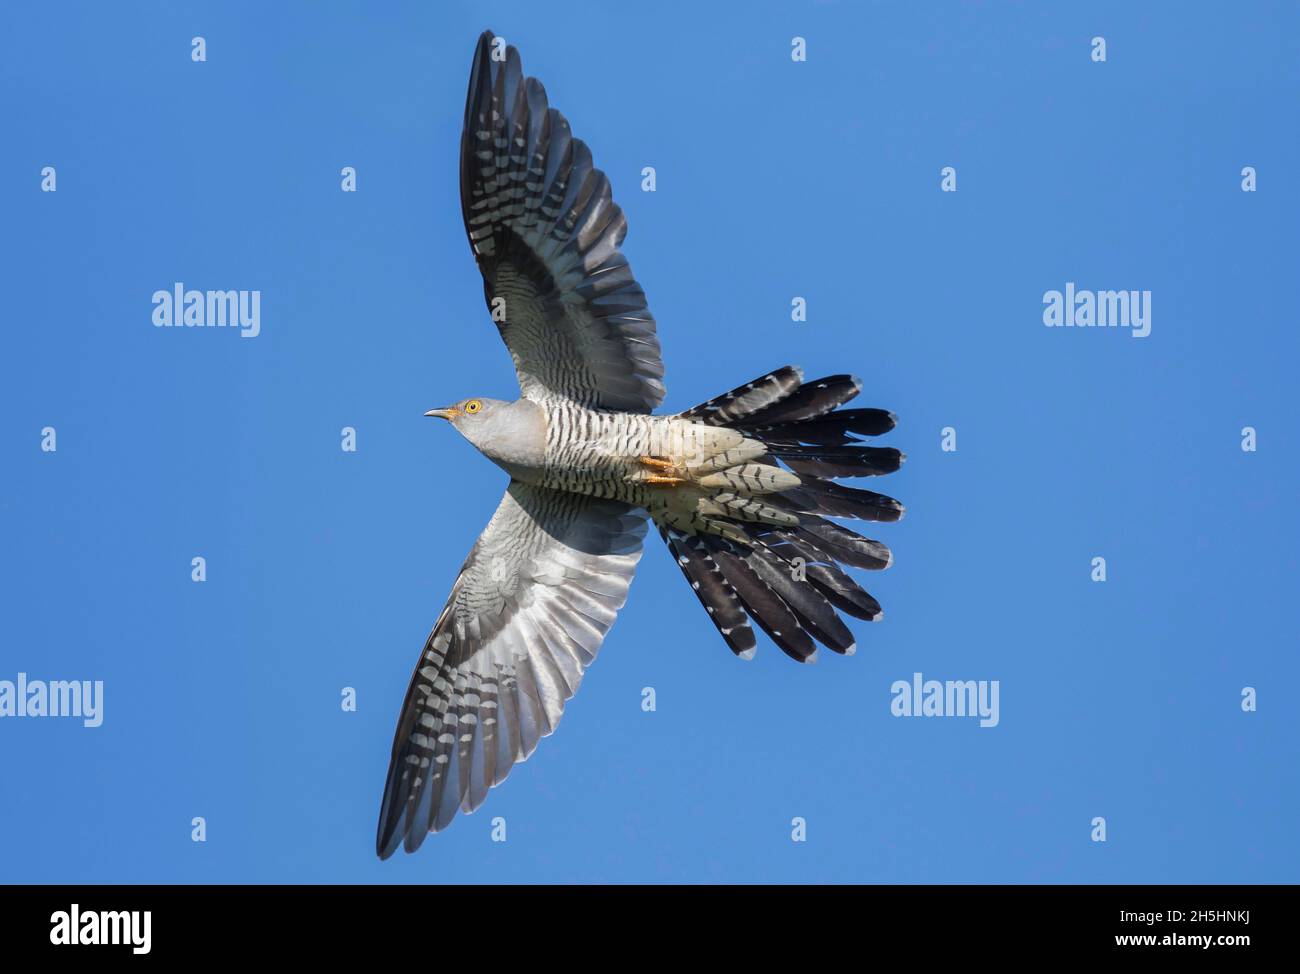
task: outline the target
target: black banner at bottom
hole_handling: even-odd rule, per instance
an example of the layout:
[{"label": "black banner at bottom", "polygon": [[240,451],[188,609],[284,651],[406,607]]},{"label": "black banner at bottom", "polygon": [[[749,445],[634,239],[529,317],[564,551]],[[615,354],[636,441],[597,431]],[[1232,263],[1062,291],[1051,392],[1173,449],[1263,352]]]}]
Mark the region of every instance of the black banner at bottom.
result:
[{"label": "black banner at bottom", "polygon": [[733,958],[790,947],[806,952],[814,936],[818,952],[840,948],[871,956],[910,943],[917,957],[1037,957],[1049,954],[1187,958],[1196,954],[1228,962],[1260,948],[1284,947],[1283,925],[1295,898],[1293,887],[1247,886],[639,887],[460,887],[432,886],[0,886],[0,941],[10,959],[39,954],[50,960],[217,961],[275,956],[336,961],[349,956],[434,960],[507,950],[533,952],[547,964],[584,952],[583,939],[593,951],[671,948],[721,951]]}]

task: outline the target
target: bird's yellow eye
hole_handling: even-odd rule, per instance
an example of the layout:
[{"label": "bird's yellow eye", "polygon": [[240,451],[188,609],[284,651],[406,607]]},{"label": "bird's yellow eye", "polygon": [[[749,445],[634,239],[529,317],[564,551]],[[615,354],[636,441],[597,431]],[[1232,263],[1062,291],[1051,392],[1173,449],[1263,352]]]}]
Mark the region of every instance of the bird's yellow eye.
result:
[{"label": "bird's yellow eye", "polygon": [[473,414],[479,412],[482,406],[481,402],[477,400],[470,400],[465,403],[463,410],[468,414]]}]

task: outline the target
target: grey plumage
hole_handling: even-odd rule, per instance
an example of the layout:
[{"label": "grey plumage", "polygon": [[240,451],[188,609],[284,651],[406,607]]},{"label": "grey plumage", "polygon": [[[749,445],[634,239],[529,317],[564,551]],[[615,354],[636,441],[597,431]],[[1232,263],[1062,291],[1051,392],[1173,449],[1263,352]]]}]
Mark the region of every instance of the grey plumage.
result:
[{"label": "grey plumage", "polygon": [[835,483],[835,478],[877,476],[897,470],[904,457],[894,448],[865,445],[860,438],[889,432],[897,419],[885,409],[840,409],[861,391],[861,381],[844,374],[806,382],[790,365],[676,415],[649,415],[664,397],[659,344],[645,298],[620,250],[627,224],[604,176],[536,80],[523,76],[518,51],[482,34],[471,71],[461,148],[461,197],[466,230],[484,282],[485,299],[516,368],[521,391],[519,400],[470,399],[428,413],[446,419],[511,478],[505,496],[462,568],[416,664],[396,730],[377,834],[379,856],[418,848],[428,833],[446,827],[459,809],[470,813],[556,726],[627,596],[649,517],[729,649],[744,659],[755,655],[755,625],[788,655],[802,663],[815,660],[817,644],[848,655],[857,643],[839,613],[868,621],[881,618],[880,606],[841,566],[881,570],[893,561],[888,548],[827,519],[898,520],[903,506],[885,495]]},{"label": "grey plumage", "polygon": [[395,737],[389,779],[380,816],[379,854],[387,858],[404,838],[408,852],[418,848],[427,832],[447,826],[459,806],[472,811],[517,762],[529,757],[541,737],[552,732],[625,598],[640,555],[646,522],[623,504],[514,482],[457,576],[450,598],[426,642],[410,684]]},{"label": "grey plumage", "polygon": [[594,408],[649,413],[664,397],[660,348],[645,296],[618,248],[626,234],[626,219],[614,201],[606,174],[593,166],[590,150],[572,134],[564,116],[548,106],[546,92],[538,80],[524,77],[516,48],[504,48],[504,61],[492,61],[495,45],[490,31],[482,34],[476,51],[466,105],[461,148],[461,197],[466,230],[481,271],[490,310],[494,297],[504,300],[505,320],[497,322],[516,367],[525,398],[559,397]]}]

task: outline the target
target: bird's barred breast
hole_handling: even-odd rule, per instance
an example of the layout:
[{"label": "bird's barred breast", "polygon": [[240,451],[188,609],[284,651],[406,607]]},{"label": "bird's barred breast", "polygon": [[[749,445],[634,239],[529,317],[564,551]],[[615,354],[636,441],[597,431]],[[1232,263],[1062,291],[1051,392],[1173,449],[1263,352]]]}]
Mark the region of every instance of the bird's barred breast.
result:
[{"label": "bird's barred breast", "polygon": [[694,466],[700,458],[710,456],[741,438],[733,431],[701,425],[670,416],[598,411],[567,403],[548,403],[546,463],[543,485],[547,487],[642,504],[646,495],[642,457],[662,458],[684,466]]}]

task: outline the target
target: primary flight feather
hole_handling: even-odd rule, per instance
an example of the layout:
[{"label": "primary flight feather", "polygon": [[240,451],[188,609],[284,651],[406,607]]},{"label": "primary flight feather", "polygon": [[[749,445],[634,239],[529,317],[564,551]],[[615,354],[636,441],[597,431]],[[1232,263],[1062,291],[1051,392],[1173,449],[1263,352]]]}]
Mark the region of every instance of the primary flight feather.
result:
[{"label": "primary flight feather", "polygon": [[522,396],[511,403],[479,397],[434,410],[511,476],[504,498],[462,567],[416,665],[398,721],[379,821],[376,851],[385,859],[401,845],[414,852],[428,833],[446,827],[459,809],[470,813],[554,728],[625,600],[651,520],[727,645],[740,657],[754,655],[754,623],[793,659],[808,663],[820,644],[850,654],[856,642],[839,613],[870,621],[881,617],[880,606],[841,566],[880,570],[892,562],[890,551],[827,518],[896,521],[904,508],[890,497],[834,482],[895,471],[904,457],[895,449],[864,445],[860,437],[884,434],[896,424],[894,414],[878,409],[841,409],[862,387],[855,377],[838,375],[807,382],[789,365],[675,416],[650,416],[665,396],[660,348],[644,293],[619,249],[627,228],[608,181],[535,78],[524,77],[517,50],[485,31],[474,54],[460,149],[461,200],[466,231],[484,281],[485,299],[516,368]]}]

